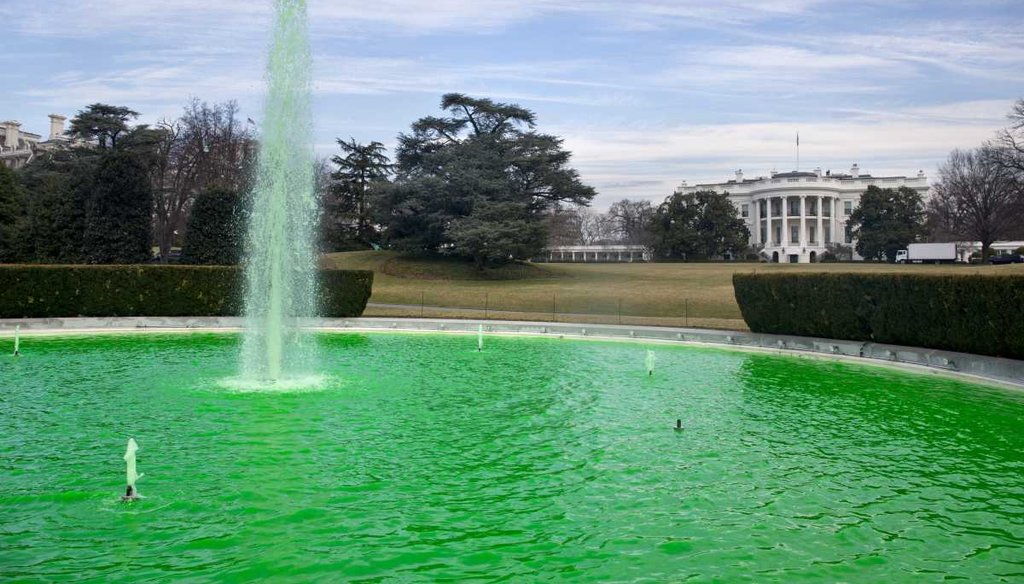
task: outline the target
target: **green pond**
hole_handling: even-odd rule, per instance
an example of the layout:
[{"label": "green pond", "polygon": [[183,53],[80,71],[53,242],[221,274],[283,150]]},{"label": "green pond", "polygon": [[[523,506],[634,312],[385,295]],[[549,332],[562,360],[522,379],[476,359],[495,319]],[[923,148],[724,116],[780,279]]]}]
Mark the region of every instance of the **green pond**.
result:
[{"label": "green pond", "polygon": [[[310,380],[315,389],[253,392],[233,379],[238,364],[239,336],[200,334],[23,338],[21,358],[0,357],[0,581],[247,581],[263,578],[284,582],[576,581],[581,582],[781,581],[911,582],[944,580],[997,581],[1024,577],[1024,394],[943,378],[844,363],[692,347],[538,338],[489,337],[478,354],[475,335],[325,334],[319,337],[322,377]],[[122,504],[126,438],[137,439],[140,502]],[[649,378],[643,364],[648,347],[656,352],[656,373]]]}]

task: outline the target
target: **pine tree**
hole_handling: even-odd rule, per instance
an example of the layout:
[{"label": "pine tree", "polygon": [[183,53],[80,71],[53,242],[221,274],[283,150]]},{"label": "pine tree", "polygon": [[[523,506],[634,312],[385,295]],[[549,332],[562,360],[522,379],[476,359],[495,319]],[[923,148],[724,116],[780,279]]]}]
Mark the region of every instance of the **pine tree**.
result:
[{"label": "pine tree", "polygon": [[232,265],[238,263],[241,255],[243,226],[242,218],[241,197],[233,191],[222,189],[212,189],[199,195],[193,205],[187,225],[181,259],[181,263],[194,264]]},{"label": "pine tree", "polygon": [[83,243],[84,258],[87,263],[116,264],[127,264],[149,262],[152,258],[152,238],[151,231],[153,200],[151,185],[147,167],[135,154],[123,151],[110,151],[102,155],[86,195]]}]

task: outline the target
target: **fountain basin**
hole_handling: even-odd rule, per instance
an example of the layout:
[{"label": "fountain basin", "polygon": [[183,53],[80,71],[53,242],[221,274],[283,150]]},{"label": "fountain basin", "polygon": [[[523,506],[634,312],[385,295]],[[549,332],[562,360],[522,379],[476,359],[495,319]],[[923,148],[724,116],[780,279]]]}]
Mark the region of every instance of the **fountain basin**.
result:
[{"label": "fountain basin", "polygon": [[[507,577],[535,581],[575,572],[588,581],[680,580],[689,575],[728,580],[750,576],[875,581],[910,578],[924,570],[975,578],[1014,571],[1023,539],[1020,493],[1024,394],[949,379],[836,361],[646,342],[489,334],[479,353],[472,322],[466,335],[341,332],[319,334],[324,377],[310,386],[252,393],[234,387],[240,339],[236,332],[26,337],[22,358],[1,360],[4,480],[0,482],[0,514],[5,531],[0,569],[9,578],[180,579],[247,579],[276,574],[283,580],[389,578],[413,581]],[[138,439],[147,498],[122,506],[125,437]],[[657,352],[657,375],[646,376],[646,349]]]}]

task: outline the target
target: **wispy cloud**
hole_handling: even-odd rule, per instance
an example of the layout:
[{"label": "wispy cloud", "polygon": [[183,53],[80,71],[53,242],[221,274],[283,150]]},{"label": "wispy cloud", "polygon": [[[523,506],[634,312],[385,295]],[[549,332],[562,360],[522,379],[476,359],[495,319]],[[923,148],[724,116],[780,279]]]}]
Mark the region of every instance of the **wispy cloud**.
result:
[{"label": "wispy cloud", "polygon": [[[740,166],[754,174],[793,166],[793,133],[800,129],[803,160],[842,169],[854,161],[877,173],[931,172],[950,148],[975,146],[1003,125],[1012,100],[1021,96],[1024,71],[1024,5],[1007,0],[981,0],[967,4],[953,0],[632,0],[382,0],[369,4],[352,0],[308,0],[315,58],[314,86],[319,148],[334,149],[332,138],[337,135],[390,142],[417,117],[437,112],[439,94],[453,90],[518,103],[538,111],[541,130],[563,135],[584,178],[601,190],[600,205],[620,196],[662,197],[684,178],[690,182],[720,180]],[[8,99],[0,115],[42,124],[50,111],[72,113],[94,100],[128,105],[143,112],[147,123],[178,112],[190,95],[211,101],[237,99],[245,112],[259,115],[272,2],[261,0],[0,0],[0,15],[9,36],[0,57],[0,73]]]}]

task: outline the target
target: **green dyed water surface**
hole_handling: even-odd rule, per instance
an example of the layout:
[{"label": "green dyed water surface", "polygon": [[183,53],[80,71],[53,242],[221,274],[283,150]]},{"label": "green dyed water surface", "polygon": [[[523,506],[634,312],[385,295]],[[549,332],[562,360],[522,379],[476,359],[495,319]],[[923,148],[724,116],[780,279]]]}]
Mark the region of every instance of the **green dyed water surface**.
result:
[{"label": "green dyed water surface", "polygon": [[[576,581],[581,582],[780,581],[915,582],[958,578],[981,582],[1024,578],[1024,396],[946,379],[838,363],[706,349],[536,338],[488,338],[478,354],[475,336],[340,334],[319,336],[324,376],[315,391],[246,392],[235,380],[240,339],[234,334],[22,339],[22,358],[0,356],[0,579],[18,581],[245,581],[269,577],[281,582]],[[123,505],[124,447],[128,437],[137,438],[140,502]],[[646,376],[646,349],[656,351],[655,375]]]}]

